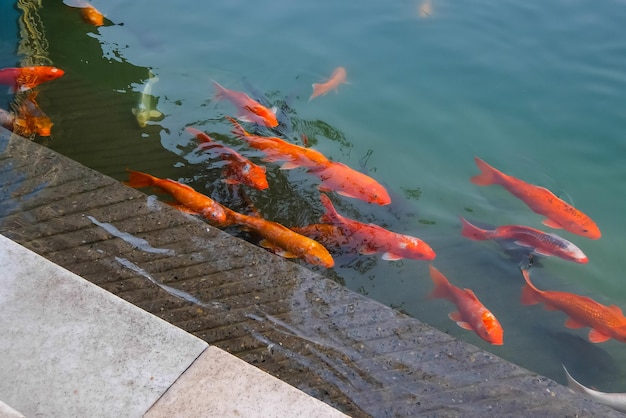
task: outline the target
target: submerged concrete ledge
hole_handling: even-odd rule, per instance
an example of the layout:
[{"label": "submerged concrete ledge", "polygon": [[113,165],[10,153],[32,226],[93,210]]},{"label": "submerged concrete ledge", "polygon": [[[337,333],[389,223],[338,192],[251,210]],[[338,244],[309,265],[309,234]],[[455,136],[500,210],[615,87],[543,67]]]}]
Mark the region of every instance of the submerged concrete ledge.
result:
[{"label": "submerged concrete ledge", "polygon": [[46,148],[0,130],[0,233],[106,290],[221,349],[228,352],[349,415],[354,416],[593,416],[606,417],[623,415],[595,403],[554,382],[450,336],[324,278],[294,262],[288,261],[181,213],[117,181],[78,164]]}]

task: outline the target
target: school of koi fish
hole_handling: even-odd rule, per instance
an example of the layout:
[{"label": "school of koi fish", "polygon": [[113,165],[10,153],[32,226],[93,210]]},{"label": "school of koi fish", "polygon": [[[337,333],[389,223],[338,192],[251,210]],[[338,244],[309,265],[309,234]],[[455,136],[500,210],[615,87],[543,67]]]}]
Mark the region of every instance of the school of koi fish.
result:
[{"label": "school of koi fish", "polygon": [[[220,228],[235,226],[254,233],[261,237],[260,245],[283,257],[301,259],[310,264],[330,268],[334,266],[333,253],[346,252],[364,255],[378,254],[382,259],[391,261],[405,259],[433,261],[437,254],[430,245],[417,237],[394,232],[372,223],[364,223],[338,213],[329,197],[334,194],[376,205],[389,205],[392,199],[384,186],[368,175],[329,158],[311,147],[294,144],[280,137],[259,135],[257,128],[270,132],[279,125],[275,108],[268,108],[244,92],[229,89],[213,80],[214,97],[215,101],[228,101],[234,109],[233,117],[225,116],[233,135],[249,148],[263,154],[262,162],[281,165],[282,169],[300,168],[321,180],[318,186],[321,205],[325,211],[318,223],[288,227],[264,218],[257,212],[245,214],[234,211],[185,184],[129,169],[127,185],[134,188],[155,188],[170,195],[180,210],[204,218],[210,225]],[[578,246],[553,232],[548,232],[522,225],[504,225],[489,229],[482,228],[461,217],[461,235],[471,240],[507,240],[526,252],[529,262],[519,267],[525,283],[520,300],[523,305],[543,303],[547,310],[559,310],[568,316],[565,328],[589,328],[588,341],[599,343],[612,339],[626,342],[626,318],[618,305],[605,306],[588,297],[562,291],[540,290],[531,282],[530,271],[535,257],[555,257],[581,264],[588,263],[588,258]],[[558,197],[549,190],[504,173],[475,156],[478,174],[470,178],[470,182],[478,186],[498,185],[523,202],[535,213],[545,218],[543,223],[546,227],[564,230],[595,241],[601,237],[600,229],[589,216]],[[63,76],[65,71],[54,67],[0,68],[0,82],[21,96],[13,112],[0,109],[0,123],[21,136],[49,136],[52,124],[36,102],[36,86]],[[475,332],[480,338],[494,345],[502,345],[504,332],[495,315],[484,306],[472,290],[454,286],[432,263],[429,267],[434,287],[429,296],[450,300],[457,308],[448,316],[460,327]],[[255,163],[239,152],[212,138],[207,133],[188,125],[184,130],[198,141],[198,149],[223,162],[222,180],[231,187],[253,188],[262,191],[272,187],[266,176],[266,167]],[[319,98],[347,83],[347,70],[338,66],[326,81],[314,83],[309,101]],[[97,26],[104,24],[104,16],[88,3],[76,3],[85,21]],[[144,103],[142,108],[133,110],[142,127],[152,117],[163,117]]]}]

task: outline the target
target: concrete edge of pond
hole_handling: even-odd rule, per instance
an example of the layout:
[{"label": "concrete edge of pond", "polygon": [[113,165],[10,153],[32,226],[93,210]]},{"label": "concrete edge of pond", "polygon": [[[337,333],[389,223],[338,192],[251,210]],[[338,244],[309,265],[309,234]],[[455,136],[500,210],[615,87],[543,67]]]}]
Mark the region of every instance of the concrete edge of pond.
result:
[{"label": "concrete edge of pond", "polygon": [[[45,258],[126,301],[203,340],[207,344],[227,352],[350,416],[619,416],[623,415],[572,392],[554,381],[517,366],[337,284],[292,261],[285,260],[158,202],[145,194],[0,128],[0,233]],[[10,389],[36,401],[28,387],[4,385]],[[82,344],[81,355],[98,357],[93,345]],[[10,345],[14,336],[4,333],[0,346]],[[76,395],[72,391],[58,394],[67,403]],[[83,377],[91,380],[103,370],[92,370]],[[0,398],[14,408],[6,394],[0,390]],[[16,337],[27,328],[12,327]],[[54,360],[61,362],[65,353],[58,351]],[[144,356],[144,350],[131,356]],[[15,361],[38,360],[32,357]]]}]

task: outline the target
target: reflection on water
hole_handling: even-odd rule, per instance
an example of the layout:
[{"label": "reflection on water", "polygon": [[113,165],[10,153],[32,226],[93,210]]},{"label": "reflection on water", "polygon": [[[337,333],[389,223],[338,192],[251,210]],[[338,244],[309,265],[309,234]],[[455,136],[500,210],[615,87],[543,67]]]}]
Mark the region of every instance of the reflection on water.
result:
[{"label": "reflection on water", "polygon": [[[546,5],[511,2],[468,4],[427,1],[392,3],[370,0],[367,7],[346,2],[313,4],[276,2],[239,9],[227,4],[193,5],[194,13],[181,13],[181,6],[166,4],[157,9],[142,1],[131,3],[116,0],[103,12],[116,24],[96,29],[81,22],[61,4],[51,4],[42,9],[52,62],[68,71],[68,76],[46,87],[42,103],[55,124],[51,148],[122,181],[127,167],[184,182],[236,211],[249,212],[251,203],[264,217],[292,227],[318,222],[323,211],[316,187],[320,181],[302,169],[280,170],[276,164],[266,164],[270,190],[230,189],[221,179],[223,162],[195,153],[197,143],[183,129],[192,125],[260,164],[262,156],[235,138],[224,118],[231,108],[214,100],[210,79],[243,91],[266,106],[277,106],[279,126],[272,130],[257,128],[255,134],[280,136],[298,145],[310,146],[379,180],[392,196],[392,204],[382,208],[343,198],[336,203],[339,212],[349,217],[422,238],[434,248],[438,256],[434,263],[455,282],[476,292],[504,326],[504,347],[492,348],[448,320],[449,305],[425,297],[431,290],[427,263],[409,260],[386,262],[375,256],[338,255],[334,270],[312,269],[334,280],[503,357],[564,382],[561,361],[573,366],[585,350],[577,339],[587,335],[574,329],[568,354],[533,324],[541,323],[554,333],[563,331],[563,315],[519,304],[522,282],[517,265],[528,257],[515,248],[472,242],[460,236],[460,214],[497,225],[520,223],[539,226],[539,218],[495,189],[486,191],[469,183],[476,171],[472,158],[477,154],[531,183],[544,185],[594,216],[603,230],[603,238],[596,242],[571,238],[591,258],[588,266],[571,266],[556,260],[536,259],[533,267],[545,270],[540,287],[584,294],[626,307],[626,289],[621,281],[621,255],[626,249],[622,231],[624,207],[623,121],[621,95],[626,85],[626,49],[621,32],[624,8],[611,1],[591,11],[583,5],[562,1]],[[350,69],[350,86],[321,100],[307,101],[312,83],[340,64]],[[167,115],[141,128],[132,112],[145,97],[153,100],[144,107]],[[598,347],[619,363],[625,359],[622,343],[610,341]],[[576,369],[578,377],[597,368],[597,381],[610,379],[604,366]],[[626,387],[625,375],[609,376],[616,390]],[[144,91],[150,72],[160,79],[152,91]],[[257,238],[245,232],[227,230],[255,243]]]}]

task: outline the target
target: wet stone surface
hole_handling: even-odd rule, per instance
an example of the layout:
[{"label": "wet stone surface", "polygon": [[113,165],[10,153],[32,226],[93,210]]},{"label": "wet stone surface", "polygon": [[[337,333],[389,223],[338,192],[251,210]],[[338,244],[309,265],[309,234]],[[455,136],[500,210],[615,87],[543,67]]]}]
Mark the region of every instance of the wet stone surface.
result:
[{"label": "wet stone surface", "polygon": [[514,365],[334,283],[293,262],[281,258],[171,208],[142,193],[21,138],[12,138],[0,127],[0,233],[124,299],[277,377],[352,416],[450,416],[592,416],[605,417],[622,415],[575,394],[551,380]]}]

